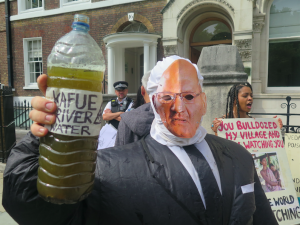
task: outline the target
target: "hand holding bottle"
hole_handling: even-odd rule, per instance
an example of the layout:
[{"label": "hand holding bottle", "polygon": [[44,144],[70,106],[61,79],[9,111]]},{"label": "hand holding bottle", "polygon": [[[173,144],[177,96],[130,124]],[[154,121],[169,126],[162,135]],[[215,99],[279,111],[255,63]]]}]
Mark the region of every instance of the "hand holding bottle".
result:
[{"label": "hand holding bottle", "polygon": [[[55,103],[54,102],[42,97],[38,96],[35,96],[31,101],[31,105],[33,108],[29,115],[30,119],[34,121],[34,122],[31,126],[31,131],[34,135],[38,137],[42,137],[46,135],[48,133],[48,129],[43,126],[44,124],[50,125],[54,123],[55,123],[55,118],[56,120],[55,114],[57,107]],[[44,74],[38,77],[37,82],[38,85],[41,92],[42,92],[44,96],[47,88],[47,76],[48,75]]]}]

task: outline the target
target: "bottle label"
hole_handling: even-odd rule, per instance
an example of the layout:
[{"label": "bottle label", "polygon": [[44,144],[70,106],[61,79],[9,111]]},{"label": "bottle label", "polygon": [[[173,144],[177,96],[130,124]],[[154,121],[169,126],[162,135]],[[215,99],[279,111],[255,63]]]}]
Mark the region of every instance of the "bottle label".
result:
[{"label": "bottle label", "polygon": [[55,102],[57,106],[56,118],[56,122],[54,124],[45,126],[49,131],[54,133],[71,136],[98,136],[101,128],[101,122],[102,118],[101,107],[103,101],[102,94],[103,93],[82,90],[62,88],[48,87],[46,91],[46,98]]}]

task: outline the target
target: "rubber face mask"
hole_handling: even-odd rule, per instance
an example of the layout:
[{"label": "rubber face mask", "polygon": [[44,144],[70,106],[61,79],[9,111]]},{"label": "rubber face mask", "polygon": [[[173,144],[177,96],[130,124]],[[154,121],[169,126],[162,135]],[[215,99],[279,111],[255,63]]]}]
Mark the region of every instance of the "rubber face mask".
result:
[{"label": "rubber face mask", "polygon": [[164,125],[173,135],[183,138],[190,138],[194,136],[201,122],[202,117],[206,112],[206,97],[204,92],[203,94],[198,78],[196,69],[192,64],[185,60],[180,59],[173,62],[164,72],[159,82],[156,94],[152,96],[155,109]]}]

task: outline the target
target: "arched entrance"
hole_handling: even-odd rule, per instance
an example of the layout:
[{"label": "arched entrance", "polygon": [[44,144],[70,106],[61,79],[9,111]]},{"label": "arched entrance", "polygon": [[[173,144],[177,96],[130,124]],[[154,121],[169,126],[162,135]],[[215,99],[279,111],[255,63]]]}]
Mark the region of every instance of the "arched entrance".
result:
[{"label": "arched entrance", "polygon": [[199,58],[203,47],[211,46],[215,45],[224,44],[231,45],[232,43],[232,31],[230,26],[226,21],[219,18],[210,18],[203,20],[195,26],[191,33],[189,42],[190,44],[190,59],[193,63],[197,64]]},{"label": "arched entrance", "polygon": [[140,80],[144,73],[153,68],[157,60],[157,39],[161,37],[158,35],[149,33],[149,29],[141,22],[132,20],[134,21],[127,21],[119,26],[115,33],[108,35],[103,38],[107,48],[108,72],[108,94],[114,94],[114,89],[112,85],[115,81],[122,80],[126,80],[129,84],[129,93],[135,93],[140,85]]}]

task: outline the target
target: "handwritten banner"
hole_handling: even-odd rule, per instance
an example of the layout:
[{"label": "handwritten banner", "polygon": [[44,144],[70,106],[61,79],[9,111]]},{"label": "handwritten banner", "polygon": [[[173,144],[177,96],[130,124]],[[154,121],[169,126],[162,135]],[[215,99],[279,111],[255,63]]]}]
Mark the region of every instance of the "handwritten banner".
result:
[{"label": "handwritten banner", "polygon": [[46,91],[46,98],[55,102],[57,106],[56,118],[56,122],[54,124],[44,126],[51,132],[60,134],[64,135],[75,136],[98,136],[101,126],[101,122],[102,116],[101,111],[102,97],[102,93],[82,90],[62,88],[48,87]]},{"label": "handwritten banner", "polygon": [[248,119],[224,119],[220,126],[218,128],[218,136],[231,140],[240,144],[248,150],[252,155],[257,173],[263,189],[264,190],[277,220],[280,225],[300,224],[300,209],[289,164],[287,154],[284,148],[284,144],[277,120],[275,119],[255,118],[250,118]]},{"label": "handwritten banner", "polygon": [[300,162],[300,134],[294,133],[295,134],[291,133],[287,134],[286,132],[285,137],[285,148],[288,156],[289,162],[290,167],[294,183],[295,188],[299,202],[300,202],[300,166],[299,168]]}]

